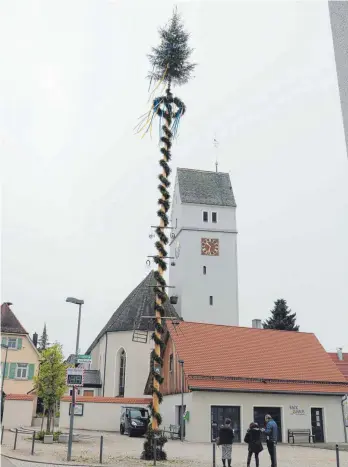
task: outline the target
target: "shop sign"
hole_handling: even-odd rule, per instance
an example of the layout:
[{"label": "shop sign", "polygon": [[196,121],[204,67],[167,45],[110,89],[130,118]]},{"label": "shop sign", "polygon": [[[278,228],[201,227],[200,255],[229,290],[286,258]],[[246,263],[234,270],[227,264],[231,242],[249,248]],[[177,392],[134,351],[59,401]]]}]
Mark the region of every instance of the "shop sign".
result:
[{"label": "shop sign", "polygon": [[306,415],[305,410],[300,407],[301,406],[295,405],[289,405],[290,415]]}]

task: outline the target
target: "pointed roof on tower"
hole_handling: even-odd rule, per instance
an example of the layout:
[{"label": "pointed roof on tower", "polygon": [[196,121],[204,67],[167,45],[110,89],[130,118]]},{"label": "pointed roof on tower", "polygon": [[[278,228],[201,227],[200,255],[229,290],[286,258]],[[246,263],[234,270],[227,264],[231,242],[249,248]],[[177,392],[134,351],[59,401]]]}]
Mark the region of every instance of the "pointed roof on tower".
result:
[{"label": "pointed roof on tower", "polygon": [[206,171],[193,169],[177,168],[177,177],[181,202],[191,204],[199,204],[219,206],[223,206],[236,207],[236,203],[233,192],[229,174],[220,172]]},{"label": "pointed roof on tower", "polygon": [[[147,331],[149,320],[141,318],[144,316],[155,316],[154,306],[155,300],[154,286],[156,285],[156,281],[154,277],[154,271],[151,271],[147,276],[128,296],[121,304],[108,321],[86,352],[88,355],[101,338],[108,332],[133,331],[135,327],[140,330]],[[179,318],[174,306],[167,300],[164,305],[165,312],[165,316],[170,316],[174,318]]]},{"label": "pointed roof on tower", "polygon": [[9,302],[6,302],[1,305],[1,333],[25,334],[28,334],[13,312],[10,307],[13,304]]}]

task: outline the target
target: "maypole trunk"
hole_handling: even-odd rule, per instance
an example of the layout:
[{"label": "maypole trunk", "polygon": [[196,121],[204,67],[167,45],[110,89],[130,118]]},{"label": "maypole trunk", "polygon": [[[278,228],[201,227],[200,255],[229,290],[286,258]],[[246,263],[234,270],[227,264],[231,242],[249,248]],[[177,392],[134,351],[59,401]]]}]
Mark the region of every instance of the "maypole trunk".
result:
[{"label": "maypole trunk", "polygon": [[161,209],[157,212],[160,221],[159,226],[156,230],[158,239],[155,245],[157,249],[158,254],[155,260],[158,264],[158,268],[155,274],[157,285],[155,289],[156,297],[156,304],[155,308],[156,318],[155,334],[154,338],[155,342],[154,363],[158,365],[154,370],[153,391],[153,408],[152,427],[154,431],[158,430],[161,418],[159,408],[161,401],[160,385],[161,381],[160,371],[162,364],[161,351],[163,347],[162,335],[164,330],[162,324],[162,317],[164,313],[163,305],[167,299],[166,288],[166,283],[163,276],[166,269],[166,264],[164,259],[167,255],[165,248],[168,242],[168,238],[165,232],[169,222],[167,214],[170,205],[169,200],[170,196],[168,190],[170,184],[168,177],[170,173],[170,169],[168,163],[170,159],[170,153],[172,134],[170,128],[172,121],[172,107],[171,103],[172,97],[169,84],[166,93],[166,108],[163,114],[164,123],[162,127],[163,135],[161,138],[162,145],[161,149],[162,157],[159,162],[162,168],[162,172],[159,176],[161,183],[158,187],[161,195],[158,201]]}]

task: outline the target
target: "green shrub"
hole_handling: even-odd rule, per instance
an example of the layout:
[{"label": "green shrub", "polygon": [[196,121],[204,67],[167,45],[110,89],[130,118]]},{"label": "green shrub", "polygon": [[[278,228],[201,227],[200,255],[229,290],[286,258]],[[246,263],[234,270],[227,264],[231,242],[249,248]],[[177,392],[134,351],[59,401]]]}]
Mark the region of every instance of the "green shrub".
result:
[{"label": "green shrub", "polygon": [[[50,433],[46,431],[41,431],[36,433],[36,440],[44,441],[43,440],[45,435],[52,435],[52,433]],[[58,441],[59,435],[62,433],[59,431],[57,431],[53,433],[53,438],[54,441]]]}]

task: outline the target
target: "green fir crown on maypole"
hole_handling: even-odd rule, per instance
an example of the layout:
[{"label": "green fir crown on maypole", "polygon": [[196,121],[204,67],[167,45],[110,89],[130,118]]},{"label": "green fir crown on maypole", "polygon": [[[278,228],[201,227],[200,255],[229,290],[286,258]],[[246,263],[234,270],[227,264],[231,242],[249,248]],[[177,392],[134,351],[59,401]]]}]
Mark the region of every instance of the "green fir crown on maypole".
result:
[{"label": "green fir crown on maypole", "polygon": [[141,117],[136,129],[144,137],[147,133],[151,133],[155,116],[159,117],[159,137],[161,157],[159,163],[161,167],[161,172],[158,177],[160,182],[158,187],[160,194],[158,201],[159,207],[157,214],[159,218],[159,224],[156,228],[157,240],[155,244],[158,253],[154,257],[154,262],[158,265],[155,273],[156,285],[154,289],[156,298],[155,305],[155,329],[152,335],[155,347],[151,354],[152,392],[152,402],[150,406],[153,425],[149,427],[141,458],[149,460],[154,459],[154,435],[158,436],[156,455],[158,459],[166,459],[166,454],[162,448],[167,439],[160,435],[159,427],[162,421],[159,406],[164,398],[159,387],[163,384],[162,368],[163,364],[162,356],[165,346],[163,340],[164,328],[162,324],[162,318],[164,314],[164,304],[167,300],[166,283],[164,276],[167,266],[166,260],[167,256],[166,246],[169,240],[166,231],[169,224],[168,212],[170,207],[169,181],[172,140],[177,136],[180,121],[186,110],[184,103],[172,93],[172,86],[184,84],[188,82],[196,65],[188,61],[192,51],[188,44],[189,34],[185,31],[179,15],[175,8],[169,24],[159,30],[161,40],[158,47],[152,49],[152,53],[148,55],[152,69],[148,75],[152,89],[150,96],[152,103],[150,110]]}]

